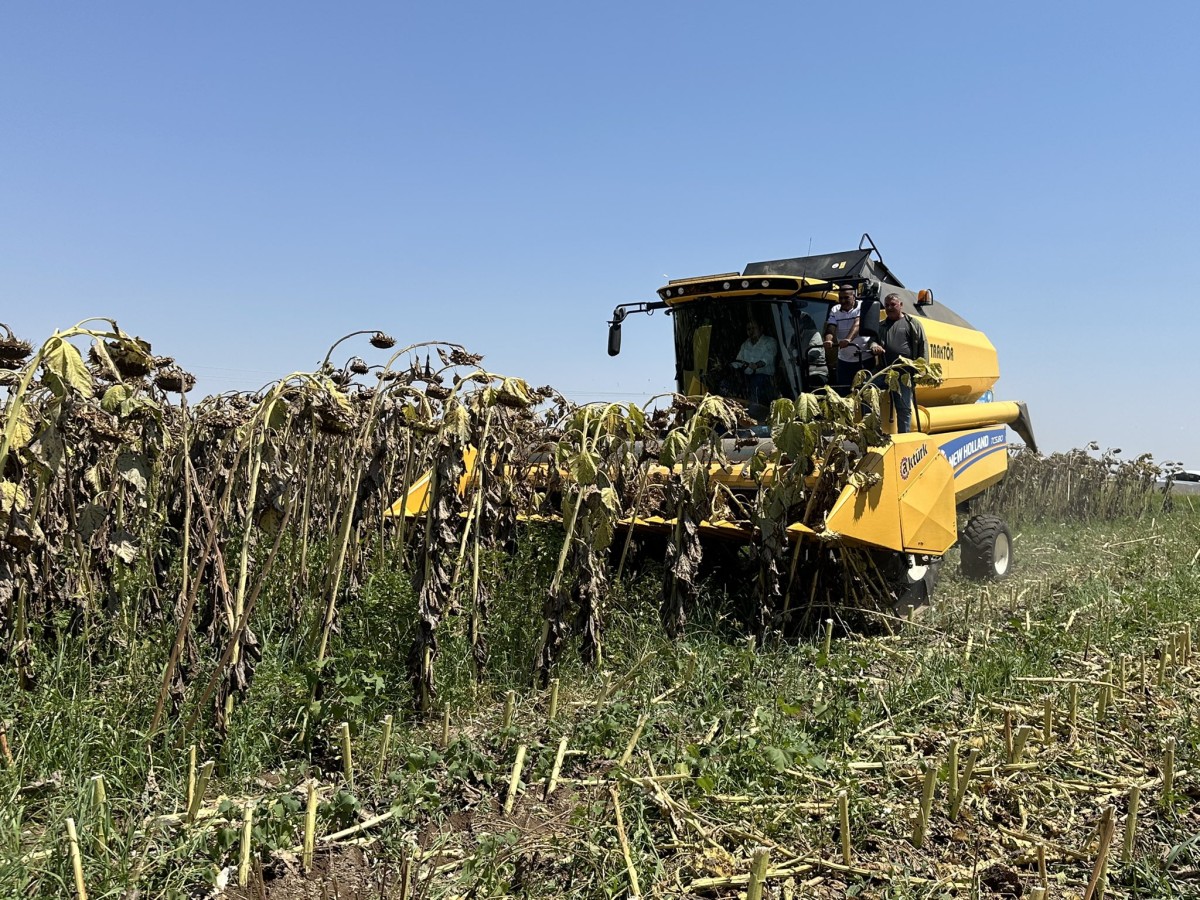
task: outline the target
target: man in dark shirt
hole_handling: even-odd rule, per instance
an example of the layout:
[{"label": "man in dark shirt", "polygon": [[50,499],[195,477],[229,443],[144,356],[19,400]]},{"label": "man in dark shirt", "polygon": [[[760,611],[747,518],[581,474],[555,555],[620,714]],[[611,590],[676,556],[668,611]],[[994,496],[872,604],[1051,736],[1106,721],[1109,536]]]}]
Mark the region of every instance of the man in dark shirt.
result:
[{"label": "man in dark shirt", "polygon": [[795,348],[794,356],[801,369],[804,378],[803,390],[810,392],[827,385],[829,372],[823,339],[812,317],[806,312],[801,312],[799,316],[798,329],[794,336]]},{"label": "man in dark shirt", "polygon": [[[902,357],[914,360],[928,355],[926,337],[923,329],[919,322],[903,312],[901,299],[896,293],[886,295],[884,303],[885,320],[881,323],[877,340],[871,343],[870,348],[877,361],[889,366]],[[912,379],[916,374],[908,369],[909,384],[901,382],[890,397],[897,415],[898,432],[906,433],[911,430],[913,406],[913,388]],[[872,381],[882,389],[886,389],[886,380],[881,374]]]}]

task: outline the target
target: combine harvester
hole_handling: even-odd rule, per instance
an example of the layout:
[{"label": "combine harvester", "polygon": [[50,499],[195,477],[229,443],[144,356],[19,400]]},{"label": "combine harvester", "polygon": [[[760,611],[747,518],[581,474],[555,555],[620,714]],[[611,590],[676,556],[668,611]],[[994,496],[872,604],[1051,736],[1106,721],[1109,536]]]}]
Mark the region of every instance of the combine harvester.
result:
[{"label": "combine harvester", "polygon": [[[631,313],[665,310],[673,318],[678,392],[690,396],[716,393],[740,400],[735,380],[725,375],[744,338],[747,322],[753,319],[779,346],[773,395],[792,398],[814,388],[794,350],[802,333],[823,332],[841,286],[854,285],[861,303],[860,334],[878,333],[883,299],[893,292],[902,298],[904,312],[922,323],[932,361],[941,365],[941,381],[935,385],[916,385],[912,432],[896,433],[895,411],[885,404],[890,442],[862,451],[858,471],[870,477],[848,481],[827,512],[823,537],[833,535],[846,546],[863,548],[886,561],[898,609],[928,603],[940,559],[958,542],[963,574],[974,579],[1002,579],[1012,567],[1011,534],[1002,519],[985,513],[968,517],[969,502],[1004,478],[1008,465],[1007,425],[1033,450],[1036,446],[1025,404],[1011,401],[992,402],[989,394],[999,375],[996,350],[984,334],[933,298],[932,291],[909,291],[887,267],[867,234],[855,251],[751,263],[740,273],[674,280],[658,290],[659,301],[619,304],[610,323],[608,353],[620,353],[622,321]],[[730,462],[746,461],[770,439],[770,427],[758,423],[725,441]],[[728,522],[705,522],[707,533],[749,541],[755,535],[750,525]],[[732,490],[751,491],[756,485],[742,465],[734,465],[718,476]],[[658,517],[627,519],[622,523],[637,530],[663,532],[672,522]],[[815,530],[798,522],[787,526],[790,541],[815,539]],[[767,410],[750,406],[751,415],[762,421]]]}]

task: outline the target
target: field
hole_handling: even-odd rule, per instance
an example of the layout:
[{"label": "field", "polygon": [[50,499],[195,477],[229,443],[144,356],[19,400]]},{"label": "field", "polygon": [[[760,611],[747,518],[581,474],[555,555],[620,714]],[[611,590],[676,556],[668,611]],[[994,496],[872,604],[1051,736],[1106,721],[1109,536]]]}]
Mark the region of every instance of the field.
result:
[{"label": "field", "polygon": [[[712,512],[708,473],[727,408],[678,404],[656,421],[631,407],[572,408],[551,392],[479,370],[479,359],[452,345],[396,352],[368,388],[364,361],[292,375],[256,393],[181,403],[186,375],[108,322],[54,336],[38,350],[0,341],[13,362],[0,463],[4,541],[0,565],[0,725],[0,887],[4,896],[293,898],[731,896],[805,897],[1195,896],[1200,870],[1194,758],[1200,745],[1192,629],[1200,609],[1200,513],[1186,495],[1165,501],[1153,462],[1083,451],[1044,459],[1022,454],[991,504],[1013,524],[1018,567],[1007,581],[979,585],[958,577],[954,550],[941,571],[937,605],[910,621],[896,620],[867,559],[844,554],[837,569],[790,572],[771,525],[784,519],[818,522],[831,485],[778,479],[741,509],[762,535],[737,556],[701,546],[687,526]],[[869,439],[877,423],[826,397],[775,410],[778,452],[822,456],[831,478],[852,464],[836,455],[848,436]],[[680,523],[659,548],[626,542],[615,521],[631,509],[676,512]],[[559,462],[561,484],[502,477],[532,445]],[[415,519],[382,515],[428,471],[431,514]],[[640,478],[647,454],[677,464],[678,477],[658,485]],[[488,462],[479,481],[463,482],[463,449],[474,446]],[[541,521],[517,520],[515,509],[538,510]]]}]

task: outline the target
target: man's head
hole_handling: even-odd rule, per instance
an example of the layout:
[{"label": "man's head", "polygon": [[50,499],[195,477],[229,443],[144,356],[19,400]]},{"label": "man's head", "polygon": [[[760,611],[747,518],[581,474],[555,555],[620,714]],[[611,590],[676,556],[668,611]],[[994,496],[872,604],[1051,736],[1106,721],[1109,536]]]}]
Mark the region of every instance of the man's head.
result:
[{"label": "man's head", "polygon": [[902,301],[899,295],[892,293],[886,296],[884,302],[884,310],[887,319],[894,321],[899,319],[902,314]]},{"label": "man's head", "polygon": [[762,335],[762,329],[757,320],[752,318],[748,320],[747,327],[747,333],[752,342],[756,342]]},{"label": "man's head", "polygon": [[857,301],[856,289],[854,285],[841,285],[838,292],[841,305],[844,310],[848,310],[852,308]]}]

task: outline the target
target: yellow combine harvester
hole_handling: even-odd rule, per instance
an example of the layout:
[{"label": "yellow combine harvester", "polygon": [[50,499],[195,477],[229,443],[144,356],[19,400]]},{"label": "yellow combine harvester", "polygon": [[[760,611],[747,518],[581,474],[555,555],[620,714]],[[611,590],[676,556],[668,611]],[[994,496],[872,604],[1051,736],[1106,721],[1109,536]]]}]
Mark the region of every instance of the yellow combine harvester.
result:
[{"label": "yellow combine harvester", "polygon": [[[931,361],[941,364],[940,384],[916,386],[912,432],[897,434],[892,410],[889,443],[864,451],[858,471],[879,475],[862,488],[847,483],[826,516],[826,529],[846,544],[892,553],[901,564],[901,580],[928,593],[932,586],[932,567],[956,542],[961,545],[962,572],[974,578],[1002,578],[1008,573],[1012,559],[1011,536],[1005,524],[996,516],[976,515],[959,531],[959,510],[1006,475],[1009,425],[1034,449],[1035,443],[1024,403],[991,400],[991,390],[1000,375],[996,351],[985,335],[924,291],[910,291],[889,271],[867,234],[855,251],[753,263],[738,273],[674,280],[658,290],[659,301],[618,305],[609,328],[609,355],[620,353],[620,326],[629,313],[666,309],[674,322],[678,391],[690,396],[714,393],[744,400],[745,391],[729,373],[729,362],[736,357],[752,318],[779,349],[770,390],[775,397],[792,397],[816,387],[799,348],[813,329],[822,334],[841,286],[854,285],[861,305],[860,333],[875,334],[882,317],[882,299],[895,292],[902,300],[904,312],[920,322],[926,335]],[[770,429],[761,424],[730,442],[730,460],[747,459],[757,450],[748,437],[770,440]],[[737,465],[720,476],[730,488],[753,488],[753,480]],[[734,537],[747,526],[710,521],[709,531]],[[660,530],[671,523],[654,518],[628,523],[635,528]],[[797,522],[788,529],[793,540],[802,540],[813,531]],[[761,404],[756,415],[766,418]]]},{"label": "yellow combine harvester", "polygon": [[[793,542],[832,538],[846,546],[866,549],[883,566],[898,609],[928,601],[939,561],[958,542],[964,574],[976,578],[1003,578],[1012,563],[1011,535],[1003,521],[993,515],[974,515],[960,531],[959,516],[971,501],[1007,474],[1007,426],[1036,448],[1025,404],[990,399],[999,374],[996,350],[984,334],[934,299],[931,292],[907,290],[885,265],[867,234],[856,249],[847,252],[753,263],[740,272],[671,281],[658,290],[659,300],[618,305],[610,323],[608,353],[619,354],[622,323],[630,313],[666,310],[673,320],[678,392],[691,398],[713,393],[742,403],[756,422],[724,437],[722,464],[710,466],[710,477],[736,495],[754,493],[761,479],[773,479],[773,469],[752,474],[754,456],[772,450],[769,405],[774,398],[793,398],[819,388],[802,346],[812,348],[811,335],[823,333],[841,288],[853,284],[860,302],[859,333],[879,332],[884,298],[893,293],[901,298],[904,312],[922,324],[932,362],[940,364],[942,378],[935,384],[917,385],[910,433],[896,433],[895,411],[884,401],[888,439],[879,446],[853,448],[861,478],[850,478],[830,506],[819,531],[798,521],[787,525],[787,538]],[[730,364],[737,357],[751,319],[776,348],[773,375],[748,400],[745,380],[732,376]],[[757,537],[753,524],[715,517],[698,525],[702,534],[749,543]],[[427,510],[430,481],[427,473],[389,510],[389,515],[420,516]],[[658,514],[623,518],[618,525],[647,533],[668,533],[677,523]],[[468,447],[458,491],[465,492],[474,476],[477,452]],[[650,480],[665,481],[672,471],[659,464],[647,473]],[[527,471],[546,470],[544,457]]]}]

